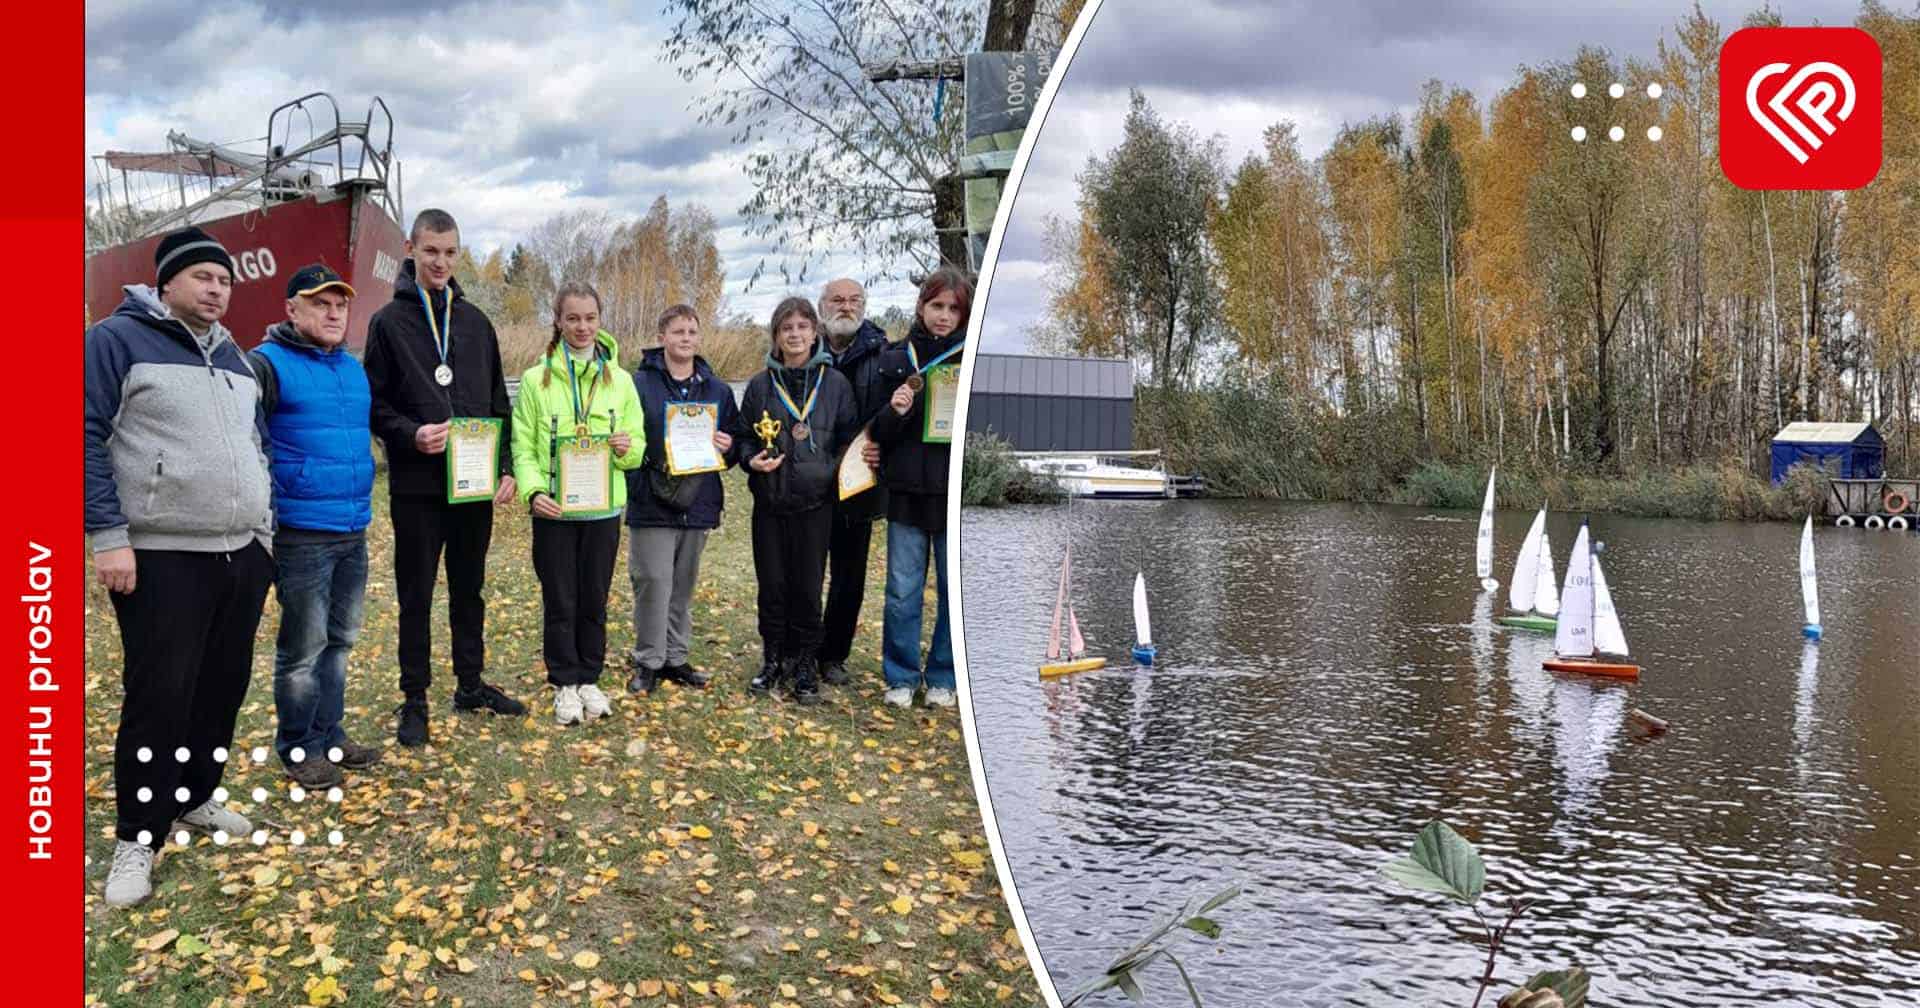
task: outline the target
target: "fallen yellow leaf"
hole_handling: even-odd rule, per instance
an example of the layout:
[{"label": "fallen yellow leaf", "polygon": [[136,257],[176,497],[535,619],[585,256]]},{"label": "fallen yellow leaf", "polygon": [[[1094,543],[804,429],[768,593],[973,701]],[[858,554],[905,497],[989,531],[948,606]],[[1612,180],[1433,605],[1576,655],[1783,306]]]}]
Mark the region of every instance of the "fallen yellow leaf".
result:
[{"label": "fallen yellow leaf", "polygon": [[600,956],[596,952],[589,950],[583,950],[572,956],[572,961],[575,966],[582,969],[593,969],[600,963]]}]

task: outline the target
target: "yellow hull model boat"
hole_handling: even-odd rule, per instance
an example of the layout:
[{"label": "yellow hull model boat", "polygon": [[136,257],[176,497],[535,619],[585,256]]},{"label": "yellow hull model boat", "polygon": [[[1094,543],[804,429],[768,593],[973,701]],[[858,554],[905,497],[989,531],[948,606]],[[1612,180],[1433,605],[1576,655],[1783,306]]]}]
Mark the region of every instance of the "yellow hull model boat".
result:
[{"label": "yellow hull model boat", "polygon": [[[1064,556],[1060,571],[1055,608],[1052,619],[1046,663],[1039,667],[1039,678],[1050,679],[1104,667],[1107,659],[1096,657],[1085,657],[1086,645],[1069,597],[1071,558],[1070,545]],[[1062,623],[1064,614],[1067,633],[1067,646],[1063,661],[1062,636]]]},{"label": "yellow hull model boat", "polygon": [[1039,667],[1039,676],[1043,679],[1058,678],[1077,673],[1106,667],[1107,659],[1100,657],[1095,657],[1044,664]]}]

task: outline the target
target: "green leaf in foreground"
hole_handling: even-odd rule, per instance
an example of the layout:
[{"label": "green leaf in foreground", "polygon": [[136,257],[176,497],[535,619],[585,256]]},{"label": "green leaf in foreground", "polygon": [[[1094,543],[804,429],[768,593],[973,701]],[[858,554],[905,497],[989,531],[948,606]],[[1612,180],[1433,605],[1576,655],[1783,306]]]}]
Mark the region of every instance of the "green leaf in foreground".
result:
[{"label": "green leaf in foreground", "polygon": [[1218,939],[1221,933],[1220,925],[1211,919],[1203,916],[1196,916],[1182,922],[1182,926],[1211,939]]},{"label": "green leaf in foreground", "polygon": [[1584,967],[1576,966],[1569,969],[1542,972],[1529,979],[1524,986],[1530,990],[1550,989],[1559,995],[1567,1008],[1585,1008],[1590,978]]},{"label": "green leaf in foreground", "polygon": [[1485,867],[1477,851],[1471,843],[1442,821],[1434,820],[1420,831],[1410,857],[1395,860],[1383,869],[1383,875],[1410,888],[1444,894],[1464,904],[1472,905],[1481,894],[1485,883]]}]

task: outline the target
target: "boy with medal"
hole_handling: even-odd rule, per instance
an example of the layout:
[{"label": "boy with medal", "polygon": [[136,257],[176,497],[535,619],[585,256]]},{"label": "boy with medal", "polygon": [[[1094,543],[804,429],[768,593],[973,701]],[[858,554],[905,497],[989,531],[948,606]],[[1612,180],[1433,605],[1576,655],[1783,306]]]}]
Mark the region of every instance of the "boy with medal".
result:
[{"label": "boy with medal", "polygon": [[[931,706],[954,706],[956,699],[947,599],[946,538],[947,480],[951,435],[952,409],[951,371],[961,356],[974,286],[968,276],[956,267],[942,266],[920,288],[914,323],[904,344],[888,350],[880,365],[882,374],[898,382],[888,405],[872,422],[872,435],[881,452],[883,483],[889,490],[887,576],[883,632],[883,670],[887,684],[886,703],[910,707],[916,689],[925,684],[925,700]],[[931,561],[937,580],[937,610],[931,645],[922,666],[920,640],[927,573]]]},{"label": "boy with medal", "polygon": [[[459,250],[458,225],[447,212],[429,208],[414,220],[392,301],[370,318],[364,360],[371,396],[371,428],[384,444],[388,461],[395,578],[399,609],[400,705],[396,735],[400,745],[421,746],[428,741],[432,598],[443,551],[447,576],[455,708],[521,716],[527,708],[484,681],[485,656],[483,582],[495,507],[516,497],[510,454],[510,411],[495,331],[483,312],[465,299],[451,272]],[[471,503],[450,503],[448,476],[450,448],[456,462],[492,444],[496,485],[490,497]]]},{"label": "boy with medal", "polygon": [[821,601],[834,501],[837,496],[839,454],[858,431],[852,387],[818,345],[818,318],[810,301],[789,297],[776,307],[770,327],[772,345],[765,370],[750,381],[744,393],[734,436],[750,470],[749,487],[753,492],[752,543],[758,586],[759,627],[763,642],[763,668],[749,685],[754,692],[769,693],[784,681],[790,683],[794,698],[803,704],[820,702],[816,655],[822,634]]}]

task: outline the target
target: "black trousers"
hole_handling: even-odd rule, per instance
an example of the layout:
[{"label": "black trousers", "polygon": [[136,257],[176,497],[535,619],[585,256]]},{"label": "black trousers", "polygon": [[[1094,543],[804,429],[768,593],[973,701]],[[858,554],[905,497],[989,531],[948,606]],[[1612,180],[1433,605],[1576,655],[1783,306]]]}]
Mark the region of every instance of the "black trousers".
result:
[{"label": "black trousers", "polygon": [[822,662],[844,662],[849,655],[864,597],[873,523],[872,515],[844,508],[834,507],[828,551],[829,573],[823,632],[817,658]]},{"label": "black trousers", "polygon": [[542,587],[544,621],[543,652],[548,682],[556,686],[597,684],[605,664],[607,602],[619,547],[621,519],[618,515],[588,522],[533,518],[532,543],[533,564]]},{"label": "black trousers", "polygon": [[494,509],[490,501],[448,505],[442,495],[394,495],[389,504],[393,527],[395,580],[399,606],[399,640],[400,688],[407,697],[424,697],[432,679],[430,622],[434,587],[444,550],[449,602],[449,623],[453,668],[459,686],[470,689],[481,681],[485,660],[483,588],[486,557],[490,543]]},{"label": "black trousers", "polygon": [[795,657],[815,654],[821,639],[821,599],[833,509],[825,505],[795,514],[776,514],[756,504],[752,517],[752,549],[758,585],[758,623],[766,657]]},{"label": "black trousers", "polygon": [[[225,762],[216,760],[214,750],[231,748],[237,714],[249,686],[256,632],[275,573],[274,559],[257,541],[233,553],[136,550],[136,589],[130,594],[109,593],[123,644],[123,701],[115,744],[116,836],[136,843],[144,830],[150,847],[161,848],[173,819],[207,801],[222,778]],[[175,793],[183,787],[188,793],[183,801]]]}]

